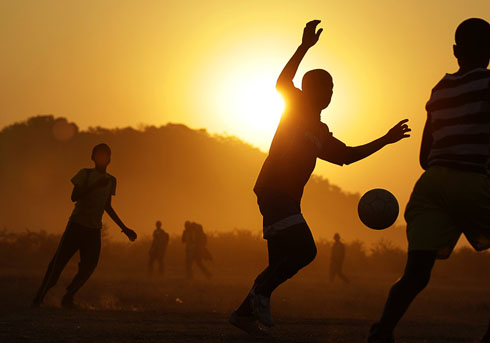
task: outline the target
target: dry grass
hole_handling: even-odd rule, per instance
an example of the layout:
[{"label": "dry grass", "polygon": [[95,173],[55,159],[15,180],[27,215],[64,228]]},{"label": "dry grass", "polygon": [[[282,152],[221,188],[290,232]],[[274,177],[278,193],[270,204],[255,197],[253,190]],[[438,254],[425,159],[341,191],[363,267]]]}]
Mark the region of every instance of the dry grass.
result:
[{"label": "dry grass", "polygon": [[[227,324],[227,316],[240,302],[265,262],[265,246],[260,238],[241,232],[210,237],[209,246],[215,257],[211,268],[215,276],[207,281],[196,271],[196,279],[190,283],[184,279],[183,247],[176,239],[169,246],[165,278],[146,276],[147,243],[143,240],[134,245],[108,241],[104,245],[100,266],[77,297],[82,309],[67,311],[58,307],[65,286],[76,271],[76,258],[67,268],[57,286],[47,295],[45,308],[31,310],[28,305],[38,285],[51,254],[57,244],[55,236],[44,236],[45,241],[34,240],[39,248],[29,248],[29,240],[13,238],[1,240],[0,308],[0,342],[7,342],[234,342],[362,342],[370,325],[379,315],[389,287],[396,279],[403,265],[403,253],[387,244],[380,244],[376,252],[366,251],[357,241],[349,244],[351,254],[345,268],[352,281],[349,285],[327,283],[329,242],[320,242],[317,261],[283,285],[273,294],[272,307],[277,324],[268,337],[260,340],[249,337]],[[458,252],[452,260],[440,262],[436,267],[431,284],[416,300],[397,331],[399,342],[476,342],[484,331],[490,313],[488,255],[463,250]]]}]

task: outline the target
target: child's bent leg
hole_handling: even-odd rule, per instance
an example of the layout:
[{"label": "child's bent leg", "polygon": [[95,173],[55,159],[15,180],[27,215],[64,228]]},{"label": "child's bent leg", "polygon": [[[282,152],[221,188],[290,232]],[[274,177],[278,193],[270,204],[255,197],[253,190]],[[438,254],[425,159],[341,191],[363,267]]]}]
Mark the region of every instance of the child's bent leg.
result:
[{"label": "child's bent leg", "polygon": [[98,263],[100,253],[101,243],[101,239],[100,230],[93,230],[85,233],[85,237],[82,238],[82,243],[80,249],[80,259],[79,268],[78,272],[71,283],[67,288],[67,294],[73,296],[83,285],[89,278],[95,269]]},{"label": "child's bent leg", "polygon": [[251,293],[256,291],[257,286],[263,283],[271,277],[271,273],[281,262],[282,256],[284,252],[281,245],[277,240],[272,239],[267,241],[268,255],[269,264],[257,277],[254,282],[252,289],[237,310],[237,314],[241,316],[245,316],[252,315],[253,311],[251,303]]},{"label": "child's bent leg", "polygon": [[42,302],[47,291],[54,286],[57,282],[63,269],[71,258],[79,248],[78,237],[75,232],[70,227],[69,223],[61,239],[59,245],[55,254],[49,265],[44,277],[42,284],[38,291],[34,302],[38,303]]},{"label": "child's bent leg", "polygon": [[391,334],[394,329],[418,293],[424,289],[430,280],[431,271],[435,262],[437,253],[433,251],[414,250],[409,252],[406,266],[404,274],[400,280],[394,285],[390,291],[382,317],[379,323],[379,327],[380,331]]},{"label": "child's bent leg", "polygon": [[317,252],[313,238],[309,229],[305,222],[287,229],[276,237],[269,239],[268,243],[269,251],[273,261],[263,273],[257,278],[254,291],[258,294],[270,297],[272,292],[281,284],[296,274],[301,269],[313,261]]},{"label": "child's bent leg", "polygon": [[[253,293],[270,297],[273,290],[313,260],[316,255],[316,247],[310,231],[306,224],[299,224],[286,230],[277,236],[269,239],[267,243],[268,245],[269,265],[256,279],[252,288]],[[241,316],[251,315],[253,313],[250,292],[236,312]]]}]

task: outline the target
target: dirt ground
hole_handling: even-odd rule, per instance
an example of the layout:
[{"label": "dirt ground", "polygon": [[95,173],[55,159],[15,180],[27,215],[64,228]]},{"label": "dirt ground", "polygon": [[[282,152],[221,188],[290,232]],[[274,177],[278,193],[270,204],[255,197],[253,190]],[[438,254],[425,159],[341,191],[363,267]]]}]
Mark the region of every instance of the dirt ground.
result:
[{"label": "dirt ground", "polygon": [[[246,342],[323,342],[327,343],[364,342],[369,327],[379,316],[390,284],[396,279],[397,275],[350,275],[352,283],[345,285],[339,281],[332,284],[326,282],[326,273],[301,273],[278,289],[272,297],[272,311],[277,325],[263,338],[250,337],[227,323],[227,318],[248,291],[254,271],[247,271],[246,276],[234,270],[218,270],[212,279],[207,280],[197,275],[193,281],[185,281],[180,270],[168,270],[164,278],[156,276],[149,278],[144,271],[136,272],[115,271],[102,268],[96,272],[76,298],[81,308],[70,310],[61,309],[59,304],[64,288],[77,267],[72,263],[67,269],[57,285],[48,295],[43,308],[31,309],[29,304],[42,276],[42,270],[2,270],[0,277],[0,342]],[[436,278],[416,300],[397,330],[397,342],[477,342],[485,330],[490,310],[490,302],[487,284],[466,280]]]}]

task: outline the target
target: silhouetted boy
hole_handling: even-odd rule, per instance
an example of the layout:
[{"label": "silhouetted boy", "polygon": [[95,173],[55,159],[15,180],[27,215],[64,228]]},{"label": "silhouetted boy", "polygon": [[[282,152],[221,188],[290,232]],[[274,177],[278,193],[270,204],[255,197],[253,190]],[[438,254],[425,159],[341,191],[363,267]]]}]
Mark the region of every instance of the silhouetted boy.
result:
[{"label": "silhouetted boy", "polygon": [[334,243],[332,247],[330,263],[330,282],[333,282],[337,275],[345,284],[349,282],[348,278],[343,274],[343,265],[345,257],[345,245],[340,241],[340,236],[337,232],[334,236]]},{"label": "silhouetted boy", "polygon": [[75,204],[74,208],[55,254],[49,265],[43,281],[32,304],[34,307],[40,306],[48,290],[56,284],[63,269],[74,254],[79,250],[80,260],[78,272],[68,287],[67,291],[62,300],[62,307],[74,307],[73,300],[74,295],[88,279],[95,269],[99,258],[101,243],[101,237],[102,217],[105,210],[132,242],[138,237],[135,232],[125,226],[116,213],[111,204],[111,198],[115,195],[116,185],[116,178],[105,171],[111,160],[111,150],[107,144],[99,144],[93,148],[91,157],[96,167],[81,169],[71,180],[74,186],[71,199]]},{"label": "silhouetted boy", "polygon": [[192,279],[193,275],[193,264],[196,264],[207,278],[211,278],[211,273],[207,269],[202,262],[204,260],[211,260],[212,258],[206,247],[207,241],[207,237],[203,230],[202,225],[193,222],[185,221],[185,228],[182,237],[182,241],[186,246],[186,275],[188,279]]},{"label": "silhouetted boy", "polygon": [[[457,27],[455,37],[454,54],[458,61],[459,69],[455,74],[446,74],[434,88],[426,107],[428,115],[423,135],[420,154],[420,164],[425,171],[415,185],[405,213],[407,223],[408,251],[408,259],[403,276],[391,289],[380,321],[372,326],[368,340],[372,343],[394,342],[393,333],[395,327],[417,294],[428,284],[433,266],[437,258],[448,258],[462,233],[477,251],[490,248],[490,181],[489,177],[490,147],[490,72],[487,68],[490,56],[490,25],[482,19],[467,19]],[[483,342],[490,342],[488,333]]]},{"label": "silhouetted boy", "polygon": [[148,272],[150,275],[153,271],[153,265],[156,260],[158,263],[158,269],[160,274],[163,275],[164,273],[164,259],[169,240],[169,234],[162,229],[162,225],[161,221],[156,221],[156,228],[153,233],[153,239],[151,247],[149,253],[149,257]]},{"label": "silhouetted boy", "polygon": [[256,320],[268,327],[273,325],[270,310],[270,297],[274,289],[312,261],[316,255],[316,247],[311,233],[301,212],[300,205],[304,187],[313,171],[318,158],[340,165],[353,163],[370,155],[390,143],[394,143],[405,137],[410,130],[403,120],[395,126],[384,136],[368,144],[357,147],[348,147],[342,142],[334,137],[325,124],[321,122],[321,111],[329,105],[333,90],[333,79],[327,71],[319,69],[308,71],[303,78],[301,91],[294,86],[293,79],[300,63],[306,53],[319,39],[322,29],[316,31],[319,19],[306,24],[303,35],[302,43],[287,64],[278,79],[276,87],[285,99],[286,107],[274,137],[267,157],[260,172],[254,189],[263,218],[263,235],[267,242],[269,258],[269,265],[256,279],[253,287],[241,306],[230,316],[230,323],[250,333],[260,333]]}]

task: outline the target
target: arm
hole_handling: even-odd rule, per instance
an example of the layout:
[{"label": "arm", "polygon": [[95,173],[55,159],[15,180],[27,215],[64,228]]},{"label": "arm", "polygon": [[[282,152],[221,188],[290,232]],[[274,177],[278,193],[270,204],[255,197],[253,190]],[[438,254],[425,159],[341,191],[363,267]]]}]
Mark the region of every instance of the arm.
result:
[{"label": "arm", "polygon": [[356,162],[365,158],[371,155],[379,150],[385,146],[399,141],[402,139],[410,137],[410,134],[408,134],[411,130],[406,123],[409,119],[405,119],[396,124],[393,128],[389,130],[387,134],[367,144],[355,147],[348,147],[346,155],[345,164],[350,164]]},{"label": "arm", "polygon": [[427,120],[424,128],[422,140],[420,154],[419,158],[421,167],[425,170],[426,170],[428,166],[427,167],[429,153],[432,145],[432,137],[430,127],[430,119],[428,118]]},{"label": "arm", "polygon": [[105,209],[106,212],[111,218],[121,229],[128,237],[130,241],[132,241],[136,240],[137,236],[137,234],[126,226],[119,217],[113,208],[111,204],[111,197],[109,197]]},{"label": "arm", "polygon": [[304,29],[302,43],[298,48],[286,65],[280,75],[278,79],[276,84],[276,88],[279,92],[283,92],[294,87],[293,83],[293,79],[301,62],[309,48],[315,45],[318,40],[323,29],[319,29],[318,32],[315,32],[317,26],[320,22],[320,20],[314,20],[307,23]]}]

